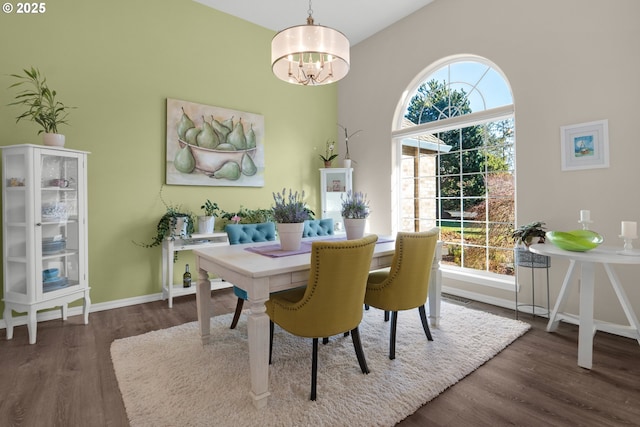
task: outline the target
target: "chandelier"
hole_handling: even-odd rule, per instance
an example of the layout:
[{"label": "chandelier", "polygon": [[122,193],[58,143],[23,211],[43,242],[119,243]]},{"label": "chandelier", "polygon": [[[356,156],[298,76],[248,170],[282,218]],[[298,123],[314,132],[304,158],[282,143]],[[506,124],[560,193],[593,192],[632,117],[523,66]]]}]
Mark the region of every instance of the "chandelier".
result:
[{"label": "chandelier", "polygon": [[301,25],[288,28],[277,33],[272,40],[271,54],[272,70],[276,77],[289,83],[303,85],[321,85],[336,82],[348,74],[350,61],[349,42],[345,35],[338,31],[328,27],[314,24],[310,0],[306,25]]}]

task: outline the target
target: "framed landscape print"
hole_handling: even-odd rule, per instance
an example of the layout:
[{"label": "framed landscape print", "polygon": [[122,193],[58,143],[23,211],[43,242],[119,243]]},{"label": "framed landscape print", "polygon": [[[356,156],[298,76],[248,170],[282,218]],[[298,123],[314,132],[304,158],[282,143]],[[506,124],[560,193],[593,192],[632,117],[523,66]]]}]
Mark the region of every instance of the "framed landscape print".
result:
[{"label": "framed landscape print", "polygon": [[562,170],[565,171],[598,168],[605,168],[609,167],[608,120],[597,121],[561,127],[561,152]]},{"label": "framed landscape print", "polygon": [[264,186],[264,119],[262,115],[167,98],[166,145],[166,184],[182,185],[225,186],[243,186],[260,187]]}]

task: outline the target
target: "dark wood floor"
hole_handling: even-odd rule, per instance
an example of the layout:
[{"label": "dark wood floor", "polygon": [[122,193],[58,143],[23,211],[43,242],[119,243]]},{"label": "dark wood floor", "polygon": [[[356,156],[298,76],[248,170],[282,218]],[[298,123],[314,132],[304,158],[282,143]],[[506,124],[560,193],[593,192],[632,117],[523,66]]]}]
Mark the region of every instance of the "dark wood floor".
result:
[{"label": "dark wood floor", "polygon": [[[557,333],[545,333],[545,320],[521,314],[521,319],[532,323],[532,329],[487,363],[400,423],[400,426],[607,426],[640,425],[640,346],[633,340],[598,332],[595,337],[593,370],[588,371],[577,366],[577,327],[561,323]],[[66,322],[57,320],[39,323],[37,344],[29,346],[26,326],[15,327],[13,341],[0,340],[0,426],[127,426],[128,422],[110,358],[110,345],[114,339],[131,336],[196,320],[195,297],[187,296],[174,300],[174,308],[170,309],[161,301],[90,314],[90,325],[83,325],[81,316],[70,317]],[[233,311],[235,299],[231,290],[213,291],[215,315]],[[471,301],[468,307],[513,317],[513,311]]]}]

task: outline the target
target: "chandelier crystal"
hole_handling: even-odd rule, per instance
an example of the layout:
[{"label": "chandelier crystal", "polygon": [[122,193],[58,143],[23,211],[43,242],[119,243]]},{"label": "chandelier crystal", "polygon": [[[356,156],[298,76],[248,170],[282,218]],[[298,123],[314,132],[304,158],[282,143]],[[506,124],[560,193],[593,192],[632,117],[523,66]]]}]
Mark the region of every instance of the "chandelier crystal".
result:
[{"label": "chandelier crystal", "polygon": [[303,85],[321,85],[335,82],[345,77],[349,70],[350,63],[349,42],[344,34],[331,28],[314,24],[310,0],[307,20],[307,24],[291,27],[283,30],[276,34],[272,40],[271,58],[272,62],[272,70],[276,77],[289,83]]}]

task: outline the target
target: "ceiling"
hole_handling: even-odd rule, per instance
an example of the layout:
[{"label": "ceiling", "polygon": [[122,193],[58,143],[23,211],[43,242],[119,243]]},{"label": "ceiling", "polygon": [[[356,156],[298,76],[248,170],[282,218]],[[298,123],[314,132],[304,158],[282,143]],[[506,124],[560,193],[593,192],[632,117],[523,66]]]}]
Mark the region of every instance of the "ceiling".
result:
[{"label": "ceiling", "polygon": [[[352,45],[354,45],[432,2],[432,0],[318,0],[312,3],[313,17],[316,24],[332,27],[344,33]],[[202,4],[274,31],[279,31],[289,27],[305,24],[309,8],[309,2],[305,0],[193,0]]]}]

